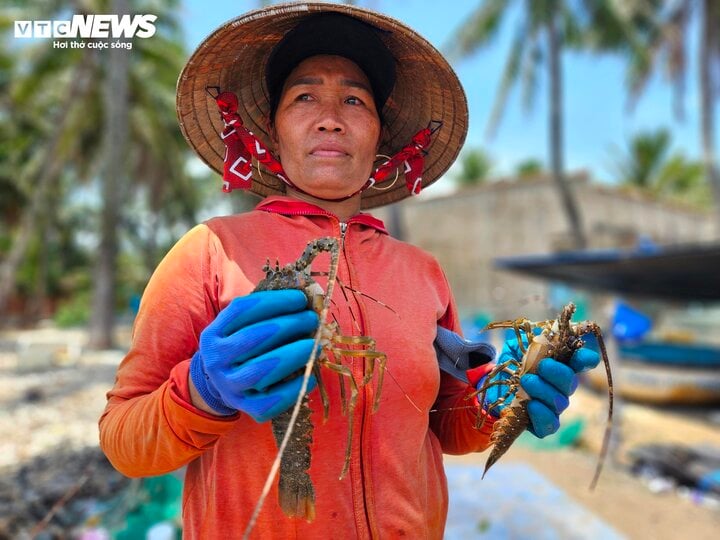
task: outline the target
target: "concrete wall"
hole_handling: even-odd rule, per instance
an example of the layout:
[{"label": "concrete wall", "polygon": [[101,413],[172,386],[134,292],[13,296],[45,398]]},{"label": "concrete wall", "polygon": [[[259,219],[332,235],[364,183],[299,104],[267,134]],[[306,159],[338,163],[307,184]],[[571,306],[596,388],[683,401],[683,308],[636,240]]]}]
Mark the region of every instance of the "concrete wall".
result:
[{"label": "concrete wall", "polygon": [[[463,190],[452,195],[433,198],[415,198],[398,203],[400,221],[408,241],[430,252],[437,257],[447,274],[463,317],[482,310],[495,319],[513,318],[521,315],[540,319],[548,315],[546,305],[547,283],[493,269],[493,258],[529,254],[547,254],[569,246],[566,222],[554,184],[547,178],[524,181],[501,181]],[[590,183],[583,175],[578,175],[570,182],[577,197],[591,248],[633,247],[641,234],[660,244],[707,241],[712,239],[711,215],[677,205],[663,204],[646,196]],[[393,220],[387,208],[372,212],[388,223]]]}]

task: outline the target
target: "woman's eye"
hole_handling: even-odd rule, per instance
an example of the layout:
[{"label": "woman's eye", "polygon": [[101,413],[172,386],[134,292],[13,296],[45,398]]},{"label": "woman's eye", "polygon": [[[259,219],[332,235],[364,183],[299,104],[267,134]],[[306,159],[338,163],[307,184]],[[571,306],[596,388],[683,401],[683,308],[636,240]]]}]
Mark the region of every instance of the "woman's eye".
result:
[{"label": "woman's eye", "polygon": [[311,98],[310,94],[300,94],[294,99],[297,101],[307,101],[311,100]]},{"label": "woman's eye", "polygon": [[362,105],[363,101],[359,98],[355,96],[350,96],[346,98],[345,102],[352,105]]}]

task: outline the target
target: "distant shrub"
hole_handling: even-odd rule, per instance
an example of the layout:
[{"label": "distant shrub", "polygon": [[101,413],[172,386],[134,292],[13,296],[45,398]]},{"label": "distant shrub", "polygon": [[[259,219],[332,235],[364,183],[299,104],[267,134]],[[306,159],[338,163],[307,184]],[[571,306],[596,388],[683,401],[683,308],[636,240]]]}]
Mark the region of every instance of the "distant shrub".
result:
[{"label": "distant shrub", "polygon": [[61,328],[65,328],[85,325],[89,322],[91,308],[90,305],[90,298],[89,294],[80,294],[60,304],[54,315],[54,320],[57,326]]}]

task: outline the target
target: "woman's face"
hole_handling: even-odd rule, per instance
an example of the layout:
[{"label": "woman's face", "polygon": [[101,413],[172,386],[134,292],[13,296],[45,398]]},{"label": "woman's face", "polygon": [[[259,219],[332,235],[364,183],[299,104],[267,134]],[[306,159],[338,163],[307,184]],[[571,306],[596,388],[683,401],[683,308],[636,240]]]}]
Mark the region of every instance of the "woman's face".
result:
[{"label": "woman's face", "polygon": [[360,189],[370,176],[380,140],[381,127],[370,84],[363,71],[352,61],[340,56],[319,55],[304,60],[290,74],[285,82],[271,131],[271,135],[284,170],[292,182],[301,189],[316,197],[330,199],[349,195]]}]

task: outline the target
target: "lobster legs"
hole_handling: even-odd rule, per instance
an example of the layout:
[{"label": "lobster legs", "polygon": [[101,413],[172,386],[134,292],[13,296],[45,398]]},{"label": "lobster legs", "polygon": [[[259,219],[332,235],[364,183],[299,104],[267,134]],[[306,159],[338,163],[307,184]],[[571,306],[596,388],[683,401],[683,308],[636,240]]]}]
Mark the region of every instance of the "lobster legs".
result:
[{"label": "lobster legs", "polygon": [[[359,394],[359,388],[366,386],[373,378],[375,371],[375,366],[377,362],[379,371],[373,404],[373,412],[377,411],[379,404],[387,358],[385,354],[374,350],[375,342],[372,338],[365,336],[349,336],[335,335],[331,338],[330,345],[325,346],[317,363],[337,373],[340,380],[340,389],[342,412],[348,419],[348,434],[344,464],[340,476],[340,480],[344,478],[349,468],[354,421],[354,412]],[[356,358],[364,358],[364,376],[359,385],[356,381],[350,368],[335,360],[343,357]],[[329,397],[320,377],[318,377],[318,386],[323,406],[325,420],[329,412]],[[346,346],[350,345],[368,347],[365,349],[353,349],[341,348],[340,345]],[[347,398],[344,382],[346,378],[350,388],[350,399]]]}]

